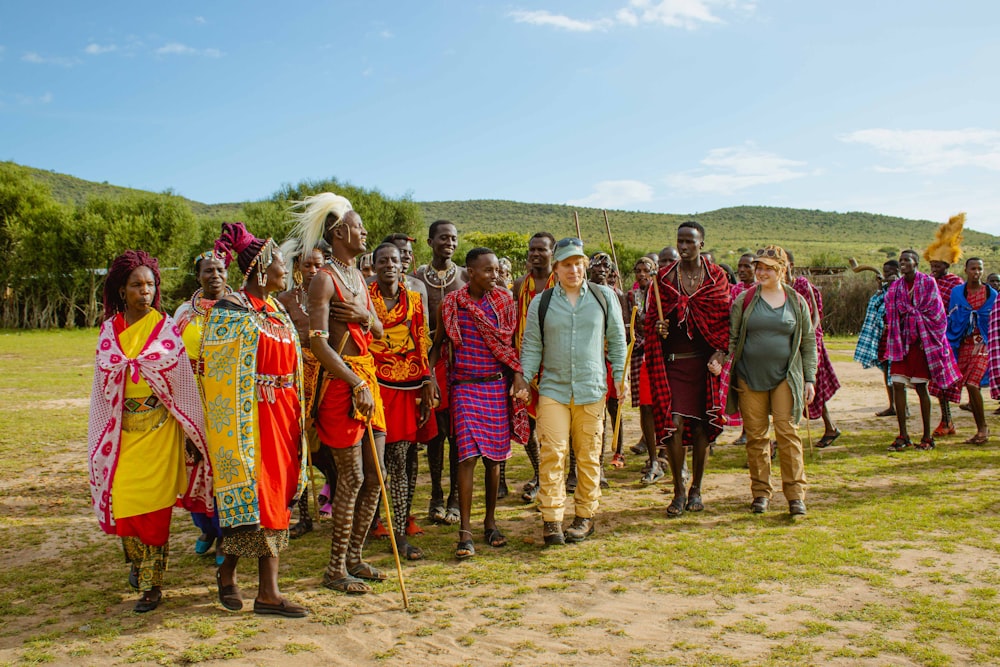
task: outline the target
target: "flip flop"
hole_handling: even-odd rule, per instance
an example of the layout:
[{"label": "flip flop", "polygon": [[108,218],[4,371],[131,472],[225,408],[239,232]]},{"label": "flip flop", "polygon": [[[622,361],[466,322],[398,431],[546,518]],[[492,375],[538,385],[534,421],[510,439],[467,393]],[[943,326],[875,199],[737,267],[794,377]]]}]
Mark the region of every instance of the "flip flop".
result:
[{"label": "flip flop", "polygon": [[685,512],[685,508],[687,499],[684,495],[675,495],[672,500],[666,511],[668,517],[672,518],[681,516]]},{"label": "flip flop", "polygon": [[221,582],[221,572],[217,570],[216,575],[218,598],[223,607],[230,611],[240,611],[243,607],[243,599],[239,587],[235,584],[223,586]]},{"label": "flip flop", "polygon": [[371,581],[385,581],[389,576],[368,563],[362,562],[348,568],[348,573],[354,577]]},{"label": "flip flop", "polygon": [[361,595],[371,593],[373,589],[366,583],[360,579],[349,575],[333,580],[324,575],[323,586],[329,589],[344,593],[350,595]]},{"label": "flip flop", "polygon": [[500,548],[507,545],[507,539],[500,531],[497,527],[492,528],[484,528],[484,539],[491,547]]},{"label": "flip flop", "polygon": [[838,428],[833,435],[824,434],[816,444],[815,447],[820,449],[825,448],[833,444],[841,435],[841,431]]}]

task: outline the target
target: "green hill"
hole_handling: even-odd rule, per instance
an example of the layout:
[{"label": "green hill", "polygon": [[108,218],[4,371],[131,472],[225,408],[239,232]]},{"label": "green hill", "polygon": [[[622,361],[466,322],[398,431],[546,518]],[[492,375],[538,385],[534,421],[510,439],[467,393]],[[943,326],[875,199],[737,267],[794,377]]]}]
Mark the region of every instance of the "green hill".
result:
[{"label": "green hill", "polygon": [[[849,255],[864,263],[880,263],[887,255],[909,247],[921,250],[929,244],[940,221],[914,220],[861,212],[839,213],[814,210],[753,206],[740,206],[693,214],[662,214],[614,210],[608,212],[616,243],[639,252],[656,251],[674,241],[677,224],[688,219],[697,220],[706,227],[706,249],[714,252],[718,260],[734,263],[742,249],[754,249],[770,243],[778,243],[795,252],[798,265],[846,265]],[[517,233],[526,237],[535,231],[548,230],[558,237],[575,235],[573,212],[578,212],[583,238],[590,244],[607,248],[607,235],[602,211],[598,209],[497,200],[417,202],[427,223],[437,219],[454,220],[463,235],[472,232],[491,234]],[[99,183],[36,168],[23,167],[51,189],[54,199],[77,206],[93,196],[115,196],[138,191],[105,183]],[[983,255],[989,269],[1000,268],[1000,237],[967,229],[963,246],[966,255]],[[207,204],[184,198],[198,217],[238,219],[244,217],[244,203]],[[418,255],[426,255],[425,245],[418,242]],[[270,193],[261,193],[261,199],[269,197]]]},{"label": "green hill", "polygon": [[[915,248],[921,251],[931,242],[939,223],[858,212],[839,213],[810,210],[756,206],[741,206],[694,214],[660,214],[629,211],[608,211],[615,242],[638,250],[657,251],[664,246],[673,244],[677,225],[684,220],[696,220],[706,227],[706,249],[715,251],[720,262],[735,258],[741,248],[758,248],[770,243],[776,243],[794,251],[799,265],[807,263],[846,266],[846,257],[853,256],[863,263],[883,260],[891,249]],[[583,240],[607,246],[607,233],[602,210],[549,204],[533,204],[496,200],[419,202],[428,222],[441,218],[454,221],[462,232],[478,231],[494,234],[513,231],[530,234],[540,230],[549,230],[557,237],[575,235],[573,212],[578,212]],[[983,255],[997,265],[1000,237],[977,231],[965,230],[963,247],[966,255]]]}]

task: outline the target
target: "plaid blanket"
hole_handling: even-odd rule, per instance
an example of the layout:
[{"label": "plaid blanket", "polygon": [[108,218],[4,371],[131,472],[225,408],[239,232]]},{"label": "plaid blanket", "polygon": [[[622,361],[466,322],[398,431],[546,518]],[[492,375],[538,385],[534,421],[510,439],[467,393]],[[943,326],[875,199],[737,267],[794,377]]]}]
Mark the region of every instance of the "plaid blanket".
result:
[{"label": "plaid blanket", "polygon": [[[700,286],[690,297],[677,289],[672,280],[679,268],[679,261],[660,269],[655,278],[659,287],[659,302],[665,319],[672,319],[687,331],[688,338],[692,338],[692,329],[696,328],[713,349],[728,351],[729,333],[729,314],[731,303],[730,287],[725,272],[718,266],[702,258],[707,275]],[[662,341],[656,331],[656,323],[659,318],[655,290],[651,289],[644,323],[646,343],[644,353],[650,387],[654,397],[654,417],[657,441],[664,444],[677,429],[672,417],[672,397],[666,369],[667,362]],[[709,374],[705,389],[708,420],[706,426],[709,442],[713,442],[722,431],[724,425],[722,396],[726,395],[719,376]],[[685,441],[689,440],[689,429],[685,429]]]},{"label": "plaid blanket", "polygon": [[888,290],[885,301],[887,328],[886,356],[891,361],[902,361],[911,345],[919,345],[925,353],[931,376],[929,391],[936,396],[943,396],[945,389],[950,388],[962,379],[946,337],[947,319],[937,284],[931,276],[916,270],[911,295],[906,279],[896,280]]},{"label": "plaid blanket", "polygon": [[819,419],[822,415],[822,410],[825,404],[836,392],[841,387],[824,344],[824,336],[822,328],[823,308],[821,291],[804,276],[800,276],[795,279],[792,286],[795,291],[802,295],[809,307],[815,331],[817,347],[817,367],[815,389],[815,398],[808,406],[808,419]]},{"label": "plaid blanket", "polygon": [[990,393],[991,397],[995,399],[1000,399],[1000,308],[993,307],[989,317],[987,344],[988,352],[988,370]]},{"label": "plaid blanket", "polygon": [[956,287],[965,283],[958,275],[951,273],[947,273],[939,279],[935,279],[939,290],[942,302],[947,310],[949,307],[951,291]]},{"label": "plaid blanket", "polygon": [[[952,290],[949,302],[947,335],[954,357],[959,360],[959,351],[964,340],[968,337],[974,337],[977,332],[983,341],[989,341],[989,321],[997,296],[996,292],[988,285],[984,285],[984,293],[974,294],[973,304],[967,297],[965,284]],[[981,386],[987,386],[988,378],[984,375]],[[953,389],[960,395],[961,383]],[[964,365],[959,364],[960,370],[966,372]],[[985,375],[989,375],[988,366]],[[960,401],[960,397],[952,402]]]},{"label": "plaid blanket", "polygon": [[[441,307],[443,325],[450,344],[456,348],[463,345],[462,328],[459,317],[459,309],[467,312],[484,344],[497,361],[520,374],[522,368],[518,352],[512,345],[512,339],[518,316],[515,302],[510,293],[501,289],[492,289],[478,302],[472,298],[467,285],[446,295]],[[526,442],[529,434],[527,409],[521,401],[514,401],[511,413],[512,427],[516,440],[520,443]],[[485,303],[495,315],[495,323],[486,313],[480,303]]]},{"label": "plaid blanket", "polygon": [[879,365],[879,345],[886,326],[885,289],[879,289],[869,300],[853,358],[866,369]]}]

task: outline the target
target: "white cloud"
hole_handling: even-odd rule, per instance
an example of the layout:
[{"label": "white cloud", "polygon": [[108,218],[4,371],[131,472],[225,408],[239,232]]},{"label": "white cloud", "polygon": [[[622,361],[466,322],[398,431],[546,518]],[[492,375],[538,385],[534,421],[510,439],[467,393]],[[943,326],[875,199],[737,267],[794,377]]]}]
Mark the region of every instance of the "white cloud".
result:
[{"label": "white cloud", "polygon": [[654,191],[650,185],[636,180],[609,180],[599,182],[594,185],[594,191],[584,198],[568,201],[567,205],[601,208],[625,208],[631,205],[652,200]]},{"label": "white cloud", "polygon": [[532,25],[549,26],[576,32],[590,32],[596,30],[604,30],[612,24],[611,20],[604,19],[589,21],[577,20],[564,15],[553,14],[545,10],[532,11],[518,10],[510,12],[509,16],[519,23],[527,23]]},{"label": "white cloud", "polygon": [[99,55],[116,51],[118,47],[114,44],[102,45],[95,43],[91,43],[84,49],[84,53],[91,55]]},{"label": "white cloud", "polygon": [[71,58],[56,56],[44,56],[35,52],[26,52],[21,59],[22,61],[33,64],[43,64],[56,65],[64,67],[72,67],[81,63],[78,58]]},{"label": "white cloud", "polygon": [[39,96],[33,96],[21,94],[15,94],[14,99],[18,104],[28,106],[32,105],[47,104],[51,103],[54,99],[51,92],[46,92]]},{"label": "white cloud", "polygon": [[507,14],[517,22],[558,28],[571,31],[584,32],[609,29],[615,26],[637,27],[641,24],[655,25],[694,30],[705,24],[716,24],[724,22],[715,12],[715,7],[750,13],[757,9],[754,1],[728,0],[629,0],[628,4],[616,10],[613,19],[605,18],[588,20],[577,19],[543,10],[518,10]]},{"label": "white cloud", "polygon": [[714,149],[700,162],[705,167],[669,175],[666,179],[667,184],[676,190],[694,193],[732,194],[740,190],[762,185],[779,183],[803,177],[808,173],[801,170],[807,163],[781,157],[775,154],[760,150],[751,142],[741,146]]},{"label": "white cloud", "polygon": [[390,39],[394,37],[394,35],[391,31],[387,30],[383,30],[379,32],[379,36],[383,38],[384,39]]},{"label": "white cloud", "polygon": [[159,55],[180,55],[203,56],[217,58],[224,54],[219,50],[214,48],[198,49],[182,43],[172,42],[156,49],[155,53]]},{"label": "white cloud", "polygon": [[207,24],[207,20],[202,16],[197,16],[193,19],[196,24],[203,25]]},{"label": "white cloud", "polygon": [[856,143],[870,146],[883,155],[896,161],[892,166],[877,165],[874,170],[885,172],[907,172],[940,173],[959,167],[976,167],[1000,172],[1000,131],[975,128],[952,130],[897,130],[874,128],[849,133],[838,138],[845,143]]}]

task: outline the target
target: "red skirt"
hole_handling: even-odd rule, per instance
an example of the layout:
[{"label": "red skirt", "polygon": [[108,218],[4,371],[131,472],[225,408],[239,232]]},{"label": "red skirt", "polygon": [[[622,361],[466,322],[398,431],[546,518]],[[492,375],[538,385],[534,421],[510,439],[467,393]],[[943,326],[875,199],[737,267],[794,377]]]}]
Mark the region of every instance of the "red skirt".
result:
[{"label": "red skirt", "polygon": [[912,379],[929,381],[930,377],[930,373],[926,357],[923,351],[918,345],[914,344],[909,349],[903,360],[899,361],[892,361],[890,367],[890,375],[897,375]]}]

